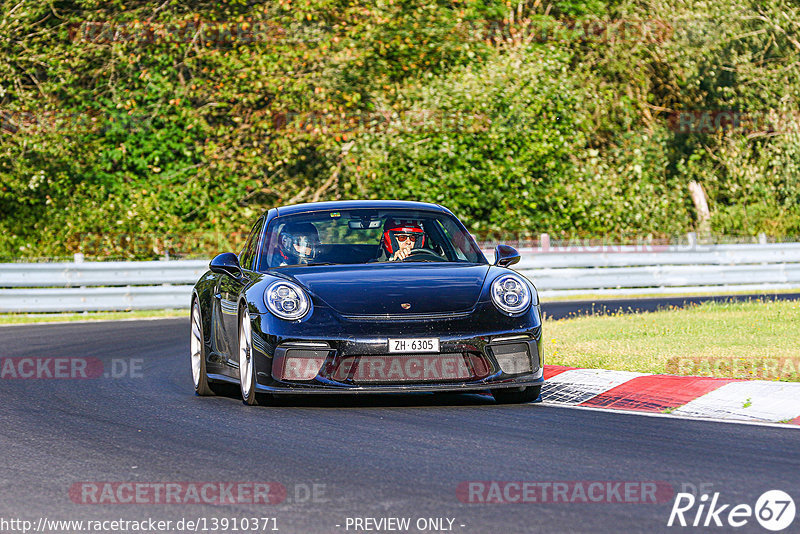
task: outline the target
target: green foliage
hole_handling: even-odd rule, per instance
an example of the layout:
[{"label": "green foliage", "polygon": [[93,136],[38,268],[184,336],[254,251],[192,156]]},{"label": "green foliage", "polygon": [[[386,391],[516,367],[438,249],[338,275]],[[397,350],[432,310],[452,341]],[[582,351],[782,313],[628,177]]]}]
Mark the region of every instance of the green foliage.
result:
[{"label": "green foliage", "polygon": [[692,219],[692,207],[681,180],[664,171],[665,164],[670,158],[669,142],[670,136],[665,127],[658,127],[653,133],[629,132],[615,137],[614,141],[601,150],[592,148],[582,154],[576,166],[577,176],[569,186],[570,198],[568,205],[572,208],[571,218],[574,228],[584,235],[608,235],[620,238],[629,237],[633,228],[638,236],[676,235],[686,230]]},{"label": "green foliage", "polygon": [[[695,229],[697,219],[686,185],[696,180],[708,194],[714,234],[800,234],[798,102],[800,98],[800,9],[784,0],[722,0],[711,2],[600,0],[508,3],[495,0],[281,0],[262,4],[240,0],[193,4],[181,1],[0,1],[0,257],[60,256],[82,251],[91,257],[149,258],[165,253],[210,254],[221,248],[237,248],[255,215],[275,205],[341,198],[404,198],[439,202],[451,208],[482,238],[545,233],[573,237],[665,236]],[[676,113],[736,111],[747,119],[738,128],[714,125],[685,133],[676,127]]]},{"label": "green foliage", "polygon": [[396,100],[410,108],[396,110],[390,122],[381,131],[360,135],[348,160],[344,192],[346,196],[380,198],[388,195],[407,200],[417,199],[446,205],[472,223],[473,231],[481,236],[503,232],[521,233],[544,227],[553,220],[569,223],[568,208],[560,200],[566,185],[562,179],[570,170],[570,148],[582,142],[577,130],[575,104],[568,87],[579,82],[569,75],[567,55],[547,54],[540,50],[527,50],[504,55],[496,55],[482,64],[453,69],[446,75],[430,79],[423,84],[412,84],[400,91]]}]

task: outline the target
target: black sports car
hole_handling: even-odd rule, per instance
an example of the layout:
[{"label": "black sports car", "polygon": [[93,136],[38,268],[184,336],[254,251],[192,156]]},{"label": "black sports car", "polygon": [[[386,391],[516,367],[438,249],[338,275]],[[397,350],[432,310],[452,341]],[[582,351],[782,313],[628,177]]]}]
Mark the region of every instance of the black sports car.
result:
[{"label": "black sports car", "polygon": [[536,290],[527,279],[507,268],[520,259],[513,247],[497,246],[494,265],[490,265],[468,231],[450,211],[438,205],[400,201],[351,201],[313,203],[271,209],[257,220],[240,254],[220,253],[194,287],[191,305],[191,369],[197,394],[213,395],[217,384],[227,382],[239,383],[245,404],[254,404],[273,393],[476,392],[490,390],[498,403],[528,402],[537,399],[543,382],[541,339],[541,313]]}]

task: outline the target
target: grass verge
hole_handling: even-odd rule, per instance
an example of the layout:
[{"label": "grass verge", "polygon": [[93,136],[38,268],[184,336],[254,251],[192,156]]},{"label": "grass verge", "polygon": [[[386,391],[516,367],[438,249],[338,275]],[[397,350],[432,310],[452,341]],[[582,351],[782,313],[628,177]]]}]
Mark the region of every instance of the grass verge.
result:
[{"label": "grass verge", "polygon": [[720,303],[708,302],[699,305],[650,313],[589,316],[546,321],[543,340],[546,364],[654,373],[793,381],[800,381],[800,301],[746,301]]},{"label": "grass verge", "polygon": [[97,321],[131,319],[163,318],[176,317],[189,317],[189,310],[169,309],[167,310],[151,310],[120,312],[96,312],[74,313],[51,313],[29,314],[0,314],[0,325],[28,324],[35,323],[62,322],[89,321]]}]

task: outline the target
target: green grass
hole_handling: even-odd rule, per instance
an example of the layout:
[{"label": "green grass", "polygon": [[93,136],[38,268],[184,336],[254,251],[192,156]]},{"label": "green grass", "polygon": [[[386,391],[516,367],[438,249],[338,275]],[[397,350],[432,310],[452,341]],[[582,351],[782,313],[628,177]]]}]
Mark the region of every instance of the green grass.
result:
[{"label": "green grass", "polygon": [[683,309],[673,309],[651,313],[587,316],[558,320],[545,320],[543,341],[546,364],[658,373],[800,381],[800,302],[784,301],[748,301],[736,303],[707,303]]},{"label": "green grass", "polygon": [[111,320],[130,319],[165,318],[174,317],[189,317],[189,310],[167,309],[169,310],[153,310],[118,312],[61,313],[21,314],[0,314],[0,325],[27,324],[49,322],[99,321]]}]

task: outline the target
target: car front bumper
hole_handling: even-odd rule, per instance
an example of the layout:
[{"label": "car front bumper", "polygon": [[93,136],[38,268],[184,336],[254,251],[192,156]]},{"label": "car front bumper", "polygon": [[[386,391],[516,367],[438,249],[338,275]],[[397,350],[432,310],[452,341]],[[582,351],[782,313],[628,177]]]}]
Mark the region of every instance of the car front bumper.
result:
[{"label": "car front bumper", "polygon": [[[502,388],[521,388],[543,384],[543,366],[541,346],[541,324],[539,310],[536,306],[530,314],[514,319],[511,325],[507,319],[477,321],[473,317],[399,324],[388,322],[337,324],[335,328],[315,327],[311,325],[270,335],[262,333],[274,330],[274,319],[266,315],[254,321],[253,353],[255,360],[256,390],[263,393],[282,394],[449,392],[476,392]],[[439,353],[388,354],[388,338],[431,338],[439,338]],[[306,368],[306,364],[294,365],[291,359],[302,357],[308,360],[308,369],[319,369],[300,380],[286,369]],[[427,374],[428,366],[434,370]],[[333,330],[337,335],[328,335]]]}]

